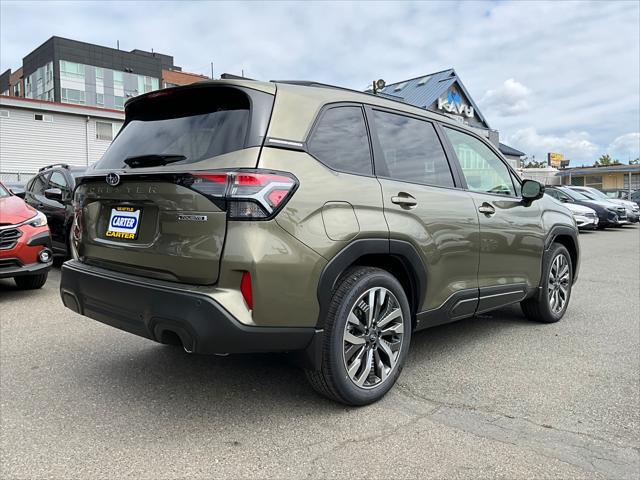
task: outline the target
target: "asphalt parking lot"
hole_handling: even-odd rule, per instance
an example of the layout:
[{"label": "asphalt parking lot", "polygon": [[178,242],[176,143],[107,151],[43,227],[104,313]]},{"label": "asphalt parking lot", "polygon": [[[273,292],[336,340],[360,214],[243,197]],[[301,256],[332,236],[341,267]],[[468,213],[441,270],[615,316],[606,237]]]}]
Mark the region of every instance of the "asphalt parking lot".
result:
[{"label": "asphalt parking lot", "polygon": [[306,383],[303,374],[278,355],[211,357],[191,356],[174,347],[162,346],[81,317],[62,307],[58,294],[59,269],[54,270],[42,291],[19,292],[10,281],[0,280],[1,473],[3,478],[266,478],[639,478],[640,462],[640,226],[581,234],[583,265],[566,317],[556,325],[538,325],[526,321],[517,307],[418,333],[413,339],[409,361],[396,387],[379,403],[365,408],[348,408],[319,398]]}]

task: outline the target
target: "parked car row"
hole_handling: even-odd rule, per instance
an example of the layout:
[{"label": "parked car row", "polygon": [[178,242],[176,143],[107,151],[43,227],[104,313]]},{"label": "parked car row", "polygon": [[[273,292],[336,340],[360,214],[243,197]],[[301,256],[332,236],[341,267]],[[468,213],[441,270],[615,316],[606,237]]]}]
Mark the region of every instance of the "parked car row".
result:
[{"label": "parked car row", "polygon": [[562,203],[572,212],[577,225],[579,229],[603,229],[609,227],[619,227],[640,221],[640,207],[633,202],[623,199],[611,198],[604,193],[594,188],[575,186],[547,186],[545,192],[549,196]]}]

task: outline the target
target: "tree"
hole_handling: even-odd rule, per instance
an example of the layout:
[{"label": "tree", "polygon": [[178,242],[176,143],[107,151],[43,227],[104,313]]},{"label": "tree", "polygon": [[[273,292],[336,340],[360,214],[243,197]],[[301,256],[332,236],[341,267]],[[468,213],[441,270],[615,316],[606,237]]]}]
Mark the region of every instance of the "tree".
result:
[{"label": "tree", "polygon": [[605,166],[618,165],[621,163],[617,160],[613,160],[609,154],[604,154],[599,157],[599,158],[594,164],[594,166]]},{"label": "tree", "polygon": [[523,168],[544,168],[547,166],[546,162],[531,160],[523,164]]}]

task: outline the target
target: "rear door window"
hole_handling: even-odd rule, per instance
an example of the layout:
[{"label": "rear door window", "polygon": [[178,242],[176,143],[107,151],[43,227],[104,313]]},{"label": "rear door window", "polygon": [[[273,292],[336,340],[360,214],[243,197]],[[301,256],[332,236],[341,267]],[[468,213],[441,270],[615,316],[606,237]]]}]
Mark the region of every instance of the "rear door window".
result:
[{"label": "rear door window", "polygon": [[157,96],[140,100],[127,108],[127,119],[124,126],[95,168],[102,169],[127,168],[126,159],[154,156],[161,158],[170,158],[172,164],[187,164],[215,157],[245,148],[251,121],[251,102],[248,95],[238,89],[226,87],[216,87],[166,93],[160,92]]},{"label": "rear door window", "polygon": [[51,175],[49,179],[49,183],[48,188],[57,188],[61,190],[63,198],[67,198],[70,194],[70,189],[67,181],[63,173],[59,171],[54,171]]},{"label": "rear door window", "polygon": [[323,113],[307,143],[309,152],[321,162],[332,169],[343,172],[368,175],[373,175],[369,142],[362,109],[358,106],[343,106],[330,108]]},{"label": "rear door window", "polygon": [[46,174],[42,174],[35,177],[30,183],[28,187],[29,192],[35,195],[43,195],[47,185],[47,181]]},{"label": "rear door window", "polygon": [[383,169],[387,172],[376,172],[392,179],[397,180],[436,186],[453,187],[455,183],[442,146],[433,125],[429,122],[401,115],[374,110],[373,113],[375,129],[383,154]]}]

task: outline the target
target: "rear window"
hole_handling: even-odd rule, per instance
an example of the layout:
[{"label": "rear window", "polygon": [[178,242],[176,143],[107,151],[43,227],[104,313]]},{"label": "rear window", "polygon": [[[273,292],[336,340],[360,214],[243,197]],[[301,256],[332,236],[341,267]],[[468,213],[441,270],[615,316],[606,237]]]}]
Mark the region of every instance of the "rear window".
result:
[{"label": "rear window", "polygon": [[127,106],[127,118],[124,126],[102,158],[95,166],[99,169],[126,168],[125,160],[129,158],[155,155],[160,156],[185,157],[171,164],[187,164],[218,156],[245,148],[250,125],[251,101],[243,91],[228,87],[215,87],[180,91],[159,92],[158,96],[142,99]]}]

